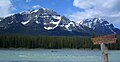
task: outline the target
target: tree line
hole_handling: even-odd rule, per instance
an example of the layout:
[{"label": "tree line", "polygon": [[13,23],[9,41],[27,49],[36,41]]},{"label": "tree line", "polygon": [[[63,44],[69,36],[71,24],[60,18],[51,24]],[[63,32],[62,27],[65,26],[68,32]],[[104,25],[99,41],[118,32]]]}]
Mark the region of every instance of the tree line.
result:
[{"label": "tree line", "polygon": [[[10,36],[5,35],[1,35],[0,38],[0,48],[27,48],[31,49],[36,48],[53,49],[60,49],[64,48],[77,49],[100,49],[100,45],[93,45],[93,44],[90,37],[86,37],[74,36],[28,36],[12,35],[8,35]],[[117,39],[117,43],[113,44],[107,44],[107,45],[109,49],[113,49],[120,50],[120,39]]]}]

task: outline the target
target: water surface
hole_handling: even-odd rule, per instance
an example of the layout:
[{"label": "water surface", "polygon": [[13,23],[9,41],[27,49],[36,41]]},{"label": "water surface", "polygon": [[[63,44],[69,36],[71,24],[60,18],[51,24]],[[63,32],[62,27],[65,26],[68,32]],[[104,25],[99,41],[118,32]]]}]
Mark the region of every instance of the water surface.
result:
[{"label": "water surface", "polygon": [[[26,50],[0,50],[0,62],[101,62],[101,51],[99,50],[85,50],[69,49],[30,49],[30,50],[28,49]],[[109,61],[112,62],[120,62],[120,51],[118,50],[110,50],[109,53]]]}]

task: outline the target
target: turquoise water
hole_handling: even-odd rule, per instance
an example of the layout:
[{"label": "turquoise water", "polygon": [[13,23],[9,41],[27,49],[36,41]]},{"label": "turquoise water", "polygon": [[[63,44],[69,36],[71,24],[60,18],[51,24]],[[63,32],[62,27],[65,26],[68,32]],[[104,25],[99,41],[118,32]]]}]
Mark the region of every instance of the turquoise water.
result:
[{"label": "turquoise water", "polygon": [[[101,62],[101,51],[99,50],[84,50],[68,49],[43,49],[37,50],[39,49],[32,49],[34,50],[30,49],[32,50],[0,50],[0,62]],[[109,61],[112,62],[120,62],[120,51],[118,50],[110,50],[109,53]]]}]

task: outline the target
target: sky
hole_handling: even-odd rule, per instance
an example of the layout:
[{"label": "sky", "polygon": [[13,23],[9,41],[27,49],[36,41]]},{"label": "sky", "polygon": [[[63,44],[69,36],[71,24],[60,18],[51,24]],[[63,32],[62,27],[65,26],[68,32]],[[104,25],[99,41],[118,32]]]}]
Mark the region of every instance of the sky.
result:
[{"label": "sky", "polygon": [[0,0],[0,17],[2,17],[9,16],[9,15],[25,11],[34,9],[38,9],[42,7],[45,8],[47,8],[53,10],[59,14],[63,16],[65,16],[71,20],[74,21],[79,21],[83,19],[92,18],[96,17],[97,18],[101,18],[105,19],[111,23],[114,24],[115,27],[120,28],[120,3],[119,5],[120,1],[120,0]]}]

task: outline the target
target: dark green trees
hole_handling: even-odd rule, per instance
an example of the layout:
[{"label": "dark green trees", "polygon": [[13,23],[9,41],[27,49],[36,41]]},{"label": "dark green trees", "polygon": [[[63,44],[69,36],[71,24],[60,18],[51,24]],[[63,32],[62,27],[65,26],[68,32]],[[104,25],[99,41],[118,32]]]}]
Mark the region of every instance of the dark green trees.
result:
[{"label": "dark green trees", "polygon": [[[11,35],[7,36],[4,35],[3,37],[1,34],[0,39],[0,48],[37,48],[52,49],[60,49],[64,48],[77,49],[82,49],[80,48],[85,49],[87,48],[92,49],[100,49],[100,45],[93,45],[93,44],[90,37],[85,37],[75,36],[69,37],[71,36],[23,36],[17,35],[15,36],[16,35],[9,36]],[[115,44],[109,44],[107,45],[109,49],[120,49],[120,39],[117,39],[117,43]]]}]

